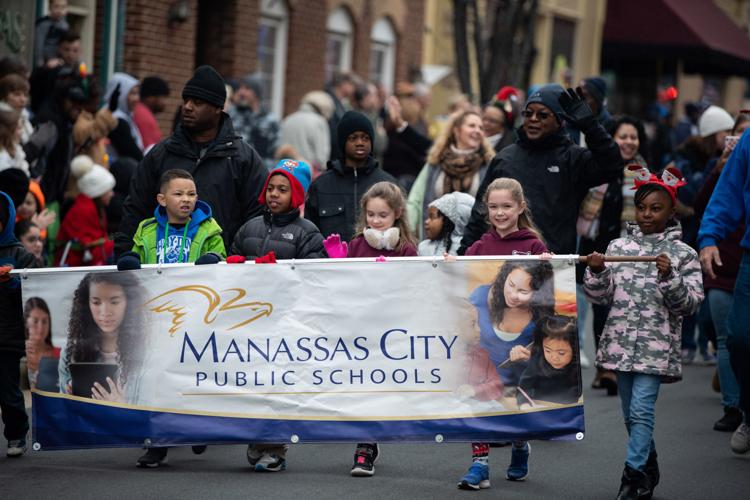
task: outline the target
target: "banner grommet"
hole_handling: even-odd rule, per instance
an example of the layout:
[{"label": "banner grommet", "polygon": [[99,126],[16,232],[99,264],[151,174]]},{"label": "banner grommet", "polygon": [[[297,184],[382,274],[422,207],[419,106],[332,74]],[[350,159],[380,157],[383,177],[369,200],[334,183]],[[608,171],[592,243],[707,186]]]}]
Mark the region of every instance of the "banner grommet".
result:
[{"label": "banner grommet", "polygon": [[150,438],[146,438],[145,440],[144,438],[143,444],[144,448],[148,448],[151,447],[152,443]]},{"label": "banner grommet", "polygon": [[42,448],[41,444],[38,442],[34,442],[32,446],[32,449],[35,451],[40,451]]},{"label": "banner grommet", "polygon": [[292,434],[290,438],[291,443],[295,444],[299,442],[299,436],[295,434]]},{"label": "banner grommet", "polygon": [[23,280],[27,280],[28,278],[28,268],[24,268],[21,272],[21,279]]},{"label": "banner grommet", "polygon": [[435,438],[435,442],[440,443],[442,443],[444,440],[444,436],[441,434],[436,434],[434,440]]}]

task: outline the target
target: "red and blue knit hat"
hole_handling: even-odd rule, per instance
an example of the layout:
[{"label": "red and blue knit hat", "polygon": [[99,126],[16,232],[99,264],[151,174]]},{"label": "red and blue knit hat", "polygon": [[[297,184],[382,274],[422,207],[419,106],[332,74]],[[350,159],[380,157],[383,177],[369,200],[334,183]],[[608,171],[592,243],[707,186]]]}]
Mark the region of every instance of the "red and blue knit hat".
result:
[{"label": "red and blue knit hat", "polygon": [[292,194],[291,208],[297,208],[305,203],[305,196],[311,182],[311,168],[306,162],[297,160],[287,159],[282,159],[277,164],[275,168],[271,170],[266,180],[261,193],[258,199],[259,203],[266,205],[266,191],[270,180],[272,176],[281,174],[285,176],[290,182]]}]

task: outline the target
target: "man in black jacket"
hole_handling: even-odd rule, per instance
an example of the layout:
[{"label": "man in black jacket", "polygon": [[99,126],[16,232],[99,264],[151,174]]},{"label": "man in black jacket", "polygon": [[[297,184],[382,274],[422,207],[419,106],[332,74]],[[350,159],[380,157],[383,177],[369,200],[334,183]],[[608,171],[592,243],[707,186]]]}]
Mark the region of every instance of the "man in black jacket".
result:
[{"label": "man in black jacket", "polygon": [[[541,232],[550,251],[559,254],[574,254],[576,250],[576,222],[580,205],[589,188],[615,180],[622,173],[623,165],[618,146],[597,121],[584,99],[580,87],[575,93],[571,88],[566,92],[560,85],[545,85],[528,98],[523,112],[524,124],[518,131],[518,141],[498,153],[492,161],[477,194],[476,201],[459,250],[461,256],[487,229],[487,210],[483,200],[487,186],[496,178],[509,177],[518,180],[523,187],[526,200],[534,220]],[[562,127],[563,117],[586,134],[588,149],[573,144]]]},{"label": "man in black jacket", "polygon": [[132,237],[140,221],[151,216],[157,204],[158,181],[164,171],[177,168],[190,172],[195,179],[199,197],[212,207],[214,217],[222,228],[225,245],[229,249],[237,229],[246,221],[260,214],[262,207],[258,201],[267,173],[258,154],[234,132],[231,120],[222,110],[226,96],[225,84],[221,76],[210,66],[200,66],[183,89],[182,121],[171,137],[156,145],[140,163],[132,179],[129,194],[124,204],[120,230],[115,239],[115,250],[118,255],[133,248]]}]

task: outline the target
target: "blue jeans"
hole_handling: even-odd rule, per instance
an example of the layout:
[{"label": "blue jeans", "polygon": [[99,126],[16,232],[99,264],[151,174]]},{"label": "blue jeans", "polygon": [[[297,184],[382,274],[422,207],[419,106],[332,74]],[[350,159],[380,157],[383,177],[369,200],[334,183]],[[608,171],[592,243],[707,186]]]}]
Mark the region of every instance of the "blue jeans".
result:
[{"label": "blue jeans", "polygon": [[728,318],[728,332],[726,344],[730,355],[730,360],[739,388],[739,407],[744,413],[746,423],[750,422],[750,253],[746,250],[743,255],[735,286],[734,299]]},{"label": "blue jeans", "polygon": [[707,294],[709,306],[711,310],[711,314],[715,327],[717,342],[717,362],[722,398],[722,403],[724,407],[739,407],[739,387],[730,362],[730,356],[726,344],[728,332],[728,328],[727,319],[733,303],[733,295],[723,290],[715,289],[710,289]]},{"label": "blue jeans", "polygon": [[655,444],[653,438],[653,433],[655,417],[655,405],[661,383],[660,377],[656,375],[616,371],[619,392],[625,424],[628,431],[629,438],[627,450],[626,465],[643,472],[650,452],[655,450]]}]

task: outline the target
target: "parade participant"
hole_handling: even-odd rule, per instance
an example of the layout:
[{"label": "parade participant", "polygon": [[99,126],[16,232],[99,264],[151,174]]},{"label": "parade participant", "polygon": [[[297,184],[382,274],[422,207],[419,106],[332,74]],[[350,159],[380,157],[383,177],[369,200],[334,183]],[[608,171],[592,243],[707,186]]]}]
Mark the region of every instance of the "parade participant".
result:
[{"label": "parade participant", "polygon": [[41,358],[50,358],[59,359],[60,349],[55,347],[52,342],[51,321],[51,316],[48,304],[40,297],[31,297],[26,302],[24,308],[24,321],[26,333],[26,363],[31,389],[35,388],[39,371],[39,366]]},{"label": "parade participant", "polygon": [[114,193],[115,179],[107,169],[94,163],[88,156],[78,155],[71,164],[71,171],[77,178],[77,185],[80,192],[63,219],[57,238],[55,261],[56,265],[79,266],[94,266],[111,264],[113,259],[113,243],[109,238],[107,227],[106,208]]},{"label": "parade participant", "polygon": [[655,262],[629,262],[605,263],[604,255],[594,252],[588,258],[588,267],[584,279],[584,291],[593,304],[612,305],[597,352],[597,366],[616,372],[625,423],[629,437],[626,458],[618,500],[650,498],[660,478],[653,435],[656,401],[661,383],[677,382],[682,376],[679,343],[683,318],[697,311],[704,296],[701,271],[696,252],[681,240],[680,224],[674,219],[677,188],[684,184],[677,169],[667,169],[659,179],[643,167],[634,167],[639,169],[636,179],[636,224],[628,224],[628,236],[611,241],[606,255],[631,256],[658,256]]},{"label": "parade participant", "polygon": [[248,75],[239,80],[232,97],[232,103],[227,112],[231,118],[236,132],[248,143],[254,148],[269,170],[273,168],[276,149],[280,146],[280,126],[279,119],[272,113],[265,109],[263,105],[263,84],[258,76]]},{"label": "parade participant", "polygon": [[[309,165],[304,162],[283,158],[269,174],[259,201],[266,206],[263,214],[245,223],[237,232],[227,263],[242,263],[248,258],[260,263],[274,263],[276,258],[286,259],[325,258],[327,255],[323,246],[323,237],[313,223],[301,217],[299,208],[304,202],[306,190],[310,183],[311,171]],[[247,459],[256,472],[276,472],[286,469],[286,456],[289,445],[278,443],[253,443],[248,446]]]},{"label": "parade participant", "polygon": [[[713,426],[714,431],[733,432],[741,425],[743,419],[742,412],[739,408],[739,386],[731,365],[727,342],[729,331],[728,316],[734,300],[733,293],[739,271],[742,254],[741,240],[744,234],[744,225],[740,224],[736,230],[730,233],[718,246],[721,265],[713,269],[715,276],[704,274],[704,285],[712,319],[716,333],[717,360],[718,376],[724,414]],[[722,171],[737,145],[737,141],[750,126],[750,112],[743,112],[738,115],[732,130],[732,138],[728,140],[722,155],[707,175],[705,183],[696,196],[694,206],[698,219],[702,217],[716,187]]]},{"label": "parade participant", "polygon": [[470,216],[471,209],[475,201],[473,197],[465,193],[454,192],[444,195],[430,203],[424,225],[425,239],[418,245],[418,255],[423,256],[441,256],[445,254],[456,255],[463,233],[466,224]]},{"label": "parade participant", "polygon": [[409,217],[413,224],[413,229],[421,238],[422,228],[417,227],[428,209],[429,203],[443,195],[456,191],[467,193],[475,197],[487,171],[487,166],[496,152],[484,136],[481,116],[476,111],[461,111],[451,116],[427,155],[427,161],[414,182],[409,193]]},{"label": "parade participant", "polygon": [[171,137],[154,146],[138,166],[133,176],[129,194],[124,203],[122,221],[115,239],[117,254],[130,250],[132,246],[132,237],[141,221],[152,216],[155,207],[161,175],[167,170],[178,168],[188,171],[194,178],[199,198],[211,205],[214,218],[222,228],[225,248],[230,245],[238,228],[246,221],[258,215],[263,207],[257,202],[267,173],[256,152],[235,133],[230,119],[222,110],[227,92],[222,78],[211,66],[200,66],[183,89],[182,121]]},{"label": "parade participant", "polygon": [[[546,85],[530,95],[523,112],[524,124],[518,131],[518,142],[504,149],[492,160],[484,180],[477,193],[477,201],[466,229],[459,254],[463,254],[486,230],[486,207],[483,201],[484,193],[491,182],[500,177],[512,177],[520,182],[534,211],[536,222],[551,251],[560,254],[572,254],[576,252],[576,221],[581,200],[589,188],[614,180],[621,174],[623,165],[618,146],[597,121],[585,101],[581,91],[565,90],[560,85]],[[563,119],[575,123],[586,135],[588,150],[572,144],[561,125]]]},{"label": "parade participant", "polygon": [[198,200],[197,190],[192,176],[185,170],[174,169],[165,171],[160,180],[160,191],[157,197],[158,205],[154,212],[154,216],[141,222],[133,239],[134,246],[132,252],[122,255],[118,261],[118,266],[122,267],[125,256],[138,258],[140,263],[153,264],[195,262],[200,259],[217,263],[226,256],[223,240],[221,236],[221,228],[212,216],[211,207],[205,202]]},{"label": "parade participant", "polygon": [[[415,240],[410,228],[405,207],[406,201],[400,188],[394,182],[380,182],[369,188],[362,198],[360,214],[354,238],[348,245],[335,233],[325,240],[325,246],[331,258],[348,257],[352,258],[365,257],[401,257],[417,255]],[[357,477],[369,477],[374,475],[374,463],[378,459],[380,452],[378,443],[357,443],[351,475]]]},{"label": "parade participant", "polygon": [[336,130],[341,151],[337,154],[344,160],[334,160],[328,163],[327,171],[314,180],[310,186],[305,207],[305,217],[313,222],[320,230],[325,238],[333,234],[339,234],[342,241],[347,241],[352,238],[356,221],[359,217],[360,198],[371,186],[382,181],[396,182],[394,178],[382,170],[372,156],[372,149],[374,133],[371,122],[365,115],[355,111],[348,111],[341,119]]},{"label": "parade participant", "polygon": [[[517,387],[522,371],[531,354],[527,346],[531,343],[535,322],[553,312],[554,297],[548,288],[553,285],[551,264],[525,261],[508,261],[501,268],[492,286],[481,286],[472,293],[470,301],[478,308],[481,344],[490,353],[490,358],[496,366],[509,359],[513,365],[498,369],[505,387]],[[469,248],[465,255],[504,255],[521,254],[538,255],[546,252],[546,246],[539,238],[529,212],[520,183],[510,178],[499,178],[489,185],[484,195],[491,229]],[[468,472],[458,483],[458,488],[475,490],[489,487],[489,443],[474,442],[472,446],[472,464]],[[515,441],[511,451],[511,463],[506,473],[506,479],[513,481],[523,481],[528,475],[528,459],[531,445],[524,441]]]},{"label": "parade participant", "polygon": [[231,255],[252,259],[263,256],[272,250],[278,259],[292,259],[323,258],[327,257],[323,244],[323,236],[314,224],[300,215],[300,208],[304,203],[306,191],[310,184],[311,170],[307,163],[289,159],[281,159],[269,174],[260,197],[259,202],[265,205],[264,213],[247,222],[238,230],[231,248]]},{"label": "parade participant", "polygon": [[134,120],[133,113],[136,106],[140,99],[140,82],[130,75],[117,72],[108,80],[104,100],[108,101],[112,100],[112,96],[116,93],[117,107],[113,111],[113,115],[117,120],[117,127],[109,133],[110,142],[111,146],[108,151],[112,160],[122,157],[129,157],[139,162],[143,157],[144,146],[141,134]]},{"label": "parade participant", "polygon": [[16,168],[24,171],[28,177],[29,174],[29,167],[25,153],[21,146],[22,123],[20,117],[20,113],[8,105],[0,102],[0,170],[4,170],[10,168]]},{"label": "parade participant", "polygon": [[744,219],[744,233],[740,245],[744,251],[737,276],[734,291],[734,300],[729,312],[726,323],[728,327],[726,343],[729,352],[731,365],[737,381],[739,390],[739,406],[743,414],[743,421],[734,433],[730,442],[731,448],[735,453],[747,453],[750,449],[750,322],[748,318],[750,295],[750,233],[750,193],[747,182],[750,165],[750,134],[744,133],[726,164],[703,217],[698,239],[701,250],[701,263],[705,271],[712,279],[716,277],[715,270],[724,266],[718,245],[740,226]]},{"label": "parade participant", "polygon": [[163,112],[166,106],[165,102],[169,95],[170,91],[167,82],[158,76],[151,76],[143,79],[140,85],[140,100],[136,104],[133,110],[133,119],[140,133],[143,143],[144,151],[148,151],[151,146],[161,141],[162,137],[161,131],[155,117],[159,113]]},{"label": "parade participant", "polygon": [[35,25],[34,52],[34,66],[41,66],[47,64],[51,59],[54,60],[58,55],[58,45],[61,38],[70,28],[66,18],[68,11],[68,4],[67,0],[48,0],[48,15],[37,19]]},{"label": "parade participant", "polygon": [[554,315],[543,318],[536,326],[534,332],[534,344],[531,349],[531,356],[527,366],[520,378],[517,399],[520,410],[548,402],[560,404],[569,404],[578,402],[582,392],[582,387],[578,357],[579,350],[576,317]]},{"label": "parade participant", "polygon": [[37,267],[34,256],[23,248],[13,234],[15,219],[15,207],[11,197],[0,190],[0,292],[0,357],[0,411],[4,427],[3,433],[8,443],[6,454],[9,457],[21,457],[26,451],[26,436],[29,428],[23,394],[20,388],[20,375],[19,362],[24,353],[24,327],[20,278],[10,276],[9,272],[15,268],[19,269]]},{"label": "parade participant", "polygon": [[17,217],[15,221],[28,220],[38,226],[43,235],[41,236],[46,237],[46,228],[56,220],[56,214],[55,212],[45,208],[45,199],[40,186],[36,181],[32,180],[29,183],[29,189],[22,204],[17,209]]},{"label": "parade participant", "polygon": [[29,89],[28,81],[20,75],[16,74],[11,74],[4,77],[0,78],[0,101],[5,103],[20,113],[21,125],[21,144],[26,144],[33,133],[34,129],[30,121],[29,111],[26,107],[28,103]]},{"label": "parade participant", "polygon": [[[194,262],[198,264],[216,264],[226,255],[220,227],[211,215],[211,209],[208,204],[198,199],[193,178],[187,171],[175,169],[165,171],[160,180],[160,191],[157,197],[158,204],[153,217],[142,221],[135,233],[133,250],[122,254],[117,263],[119,271],[140,269],[141,263],[152,264]],[[155,468],[166,462],[169,447],[148,447],[146,453],[137,459],[136,466],[144,468]],[[201,454],[206,450],[206,445],[197,445],[192,447],[194,453]]]},{"label": "parade participant", "polygon": [[297,151],[300,157],[311,164],[312,168],[319,172],[324,171],[330,155],[330,128],[328,122],[334,111],[334,104],[330,96],[325,91],[311,91],[304,95],[297,110],[286,117],[281,123],[281,145],[290,145]]}]

